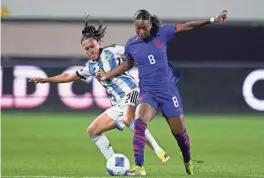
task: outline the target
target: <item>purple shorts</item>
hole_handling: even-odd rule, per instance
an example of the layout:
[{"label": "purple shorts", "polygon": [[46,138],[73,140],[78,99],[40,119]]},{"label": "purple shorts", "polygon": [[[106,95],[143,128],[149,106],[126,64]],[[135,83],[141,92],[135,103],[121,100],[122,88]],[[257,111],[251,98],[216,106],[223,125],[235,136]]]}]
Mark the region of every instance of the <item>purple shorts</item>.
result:
[{"label": "purple shorts", "polygon": [[139,99],[138,104],[145,103],[147,103],[154,107],[155,109],[157,113],[159,108],[160,108],[165,118],[177,117],[178,116],[183,115],[183,108],[182,99],[179,93],[177,86],[175,86],[170,89],[165,91],[155,92],[140,92],[140,95]]}]

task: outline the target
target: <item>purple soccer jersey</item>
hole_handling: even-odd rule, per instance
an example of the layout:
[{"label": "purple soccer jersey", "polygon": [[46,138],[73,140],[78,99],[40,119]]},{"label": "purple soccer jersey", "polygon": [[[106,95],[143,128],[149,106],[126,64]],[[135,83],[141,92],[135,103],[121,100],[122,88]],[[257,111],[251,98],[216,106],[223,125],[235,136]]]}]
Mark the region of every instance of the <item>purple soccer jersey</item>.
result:
[{"label": "purple soccer jersey", "polygon": [[168,86],[173,85],[169,77],[168,78],[169,73],[169,69],[167,57],[167,43],[171,38],[175,37],[176,29],[175,25],[165,25],[159,28],[156,36],[149,37],[148,39],[143,40],[135,36],[129,39],[125,47],[125,56],[129,59],[134,59],[139,71],[139,75],[141,91],[159,91],[163,89]]},{"label": "purple soccer jersey", "polygon": [[177,88],[175,80],[173,83],[172,77],[174,79],[173,73],[171,68],[168,64],[167,53],[167,42],[172,38],[176,36],[176,25],[165,25],[160,27],[156,35],[143,40],[136,35],[129,39],[125,47],[125,54],[126,58],[130,59],[134,59],[139,71],[139,76],[140,98],[139,103],[147,103],[154,107],[158,111],[159,106],[163,113],[166,118],[178,116],[183,114],[183,110],[182,101]]}]

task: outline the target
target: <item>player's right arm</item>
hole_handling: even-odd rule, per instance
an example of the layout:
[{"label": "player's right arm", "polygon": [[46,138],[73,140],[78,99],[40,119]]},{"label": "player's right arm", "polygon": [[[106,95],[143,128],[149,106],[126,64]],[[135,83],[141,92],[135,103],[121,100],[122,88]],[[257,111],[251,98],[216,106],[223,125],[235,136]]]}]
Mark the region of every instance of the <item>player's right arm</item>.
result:
[{"label": "player's right arm", "polygon": [[97,74],[97,78],[100,80],[105,80],[110,79],[118,75],[122,74],[127,71],[131,69],[134,65],[134,60],[131,54],[127,43],[125,47],[119,47],[119,50],[115,52],[122,58],[123,62],[120,64],[115,68],[107,72],[106,73],[102,71],[98,73]]},{"label": "player's right arm", "polygon": [[73,73],[63,73],[59,75],[51,77],[46,78],[42,78],[36,77],[30,79],[29,82],[31,82],[35,84],[40,83],[66,83],[78,80],[79,79],[84,79],[84,80],[88,78],[91,74],[88,68],[88,62],[83,68]]},{"label": "player's right arm", "polygon": [[34,84],[41,83],[66,83],[74,81],[80,79],[80,78],[77,74],[77,73],[65,73],[55,76],[46,78],[42,78],[36,77],[30,79],[29,82],[33,82]]}]

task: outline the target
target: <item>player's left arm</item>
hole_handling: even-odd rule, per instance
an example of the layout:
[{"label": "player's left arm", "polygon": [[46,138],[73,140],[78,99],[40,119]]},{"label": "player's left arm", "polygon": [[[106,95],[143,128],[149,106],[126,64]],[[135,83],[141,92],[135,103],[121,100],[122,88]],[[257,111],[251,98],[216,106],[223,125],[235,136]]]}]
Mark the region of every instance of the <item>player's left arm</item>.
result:
[{"label": "player's left arm", "polygon": [[129,60],[125,58],[124,58],[122,63],[115,68],[105,73],[106,72],[101,71],[97,73],[97,76],[98,80],[106,80],[114,77],[120,74],[122,74],[130,69],[134,66],[134,60],[131,59]]},{"label": "player's left arm", "polygon": [[187,31],[204,26],[215,22],[219,22],[223,21],[227,19],[227,11],[225,10],[223,10],[218,16],[214,18],[214,17],[208,19],[202,20],[198,20],[192,21],[182,24],[176,24],[176,32],[183,32]]}]

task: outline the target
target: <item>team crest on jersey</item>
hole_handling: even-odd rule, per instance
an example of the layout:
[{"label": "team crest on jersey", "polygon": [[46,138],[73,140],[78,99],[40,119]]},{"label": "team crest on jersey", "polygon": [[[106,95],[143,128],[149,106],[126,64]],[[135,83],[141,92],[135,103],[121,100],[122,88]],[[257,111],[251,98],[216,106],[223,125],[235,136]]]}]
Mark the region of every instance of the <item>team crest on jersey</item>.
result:
[{"label": "team crest on jersey", "polygon": [[161,47],[161,42],[162,41],[158,40],[156,42],[156,47],[159,48]]}]

